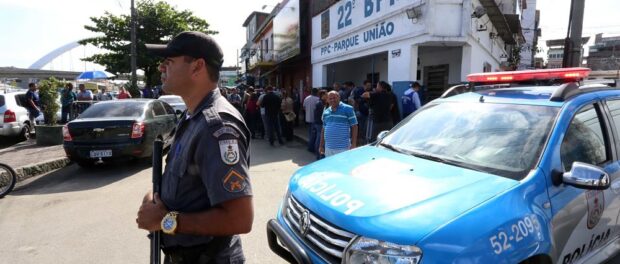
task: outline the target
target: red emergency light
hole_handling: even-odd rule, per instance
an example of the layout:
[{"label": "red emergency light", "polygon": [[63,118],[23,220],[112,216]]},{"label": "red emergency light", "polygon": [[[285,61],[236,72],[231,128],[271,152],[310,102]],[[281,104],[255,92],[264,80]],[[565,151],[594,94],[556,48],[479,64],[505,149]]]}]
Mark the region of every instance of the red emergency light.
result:
[{"label": "red emergency light", "polygon": [[571,80],[580,80],[586,78],[591,71],[589,68],[582,68],[577,67],[573,68],[562,68],[552,69],[532,70],[518,71],[504,72],[482,73],[471,74],[466,77],[469,82],[480,83],[491,83],[512,82],[516,82],[538,80],[551,80],[558,79],[570,81]]}]

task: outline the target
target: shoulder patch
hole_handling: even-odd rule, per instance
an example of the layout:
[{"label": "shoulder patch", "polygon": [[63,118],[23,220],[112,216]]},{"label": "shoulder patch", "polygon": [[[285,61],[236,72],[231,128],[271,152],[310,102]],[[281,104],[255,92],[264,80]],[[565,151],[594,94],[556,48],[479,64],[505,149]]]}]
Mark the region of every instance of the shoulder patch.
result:
[{"label": "shoulder patch", "polygon": [[233,139],[234,140],[221,140],[219,141],[219,145],[221,156],[222,161],[226,164],[230,165],[234,165],[237,164],[240,158],[238,143],[238,141]]},{"label": "shoulder patch", "polygon": [[242,191],[246,189],[247,183],[246,178],[233,169],[230,169],[226,176],[223,179],[223,186],[226,191],[233,193],[241,192]]},{"label": "shoulder patch", "polygon": [[214,131],[213,135],[215,138],[219,138],[220,136],[224,134],[228,134],[232,135],[237,138],[239,138],[240,135],[239,134],[234,128],[228,126],[224,126],[215,132]]}]

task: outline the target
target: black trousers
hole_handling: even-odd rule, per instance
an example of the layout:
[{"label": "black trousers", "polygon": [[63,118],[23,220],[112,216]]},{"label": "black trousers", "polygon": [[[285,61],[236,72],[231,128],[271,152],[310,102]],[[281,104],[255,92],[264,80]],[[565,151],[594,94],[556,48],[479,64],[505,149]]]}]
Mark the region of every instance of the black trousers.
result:
[{"label": "black trousers", "polygon": [[[210,243],[188,247],[180,247],[164,248],[163,250],[165,254],[164,260],[164,264],[241,264],[245,263],[245,259],[242,253],[241,245],[239,240],[231,244],[232,241],[230,237],[216,237]],[[237,252],[233,251],[231,252],[229,247],[239,247]],[[228,254],[222,254],[222,252],[230,253]]]}]

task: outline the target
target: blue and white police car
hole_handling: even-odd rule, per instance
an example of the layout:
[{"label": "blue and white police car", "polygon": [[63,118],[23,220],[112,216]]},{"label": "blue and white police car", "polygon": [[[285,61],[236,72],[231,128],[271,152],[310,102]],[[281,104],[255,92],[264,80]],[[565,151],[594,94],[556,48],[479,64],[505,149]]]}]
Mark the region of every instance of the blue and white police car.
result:
[{"label": "blue and white police car", "polygon": [[585,68],[560,69],[474,74],[468,76],[467,92],[459,93],[459,87],[448,92],[457,95],[445,96],[433,101],[404,120],[389,132],[382,133],[376,143],[355,149],[305,166],[292,175],[287,192],[276,218],[268,221],[267,230],[270,248],[281,257],[291,262],[310,263],[601,263],[619,253],[620,244],[620,90],[601,85],[584,85],[582,81],[591,71]]}]

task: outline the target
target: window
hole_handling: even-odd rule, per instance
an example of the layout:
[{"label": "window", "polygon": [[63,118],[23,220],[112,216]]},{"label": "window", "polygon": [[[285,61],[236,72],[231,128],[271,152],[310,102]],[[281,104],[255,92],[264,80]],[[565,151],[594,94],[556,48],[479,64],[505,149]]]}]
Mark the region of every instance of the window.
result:
[{"label": "window", "polygon": [[161,116],[166,115],[166,111],[165,110],[161,104],[160,102],[153,102],[153,112],[154,116]]},{"label": "window", "polygon": [[163,104],[167,114],[170,115],[175,115],[175,111],[174,110],[169,104],[165,103]]},{"label": "window", "polygon": [[607,101],[607,105],[609,109],[611,116],[612,117],[616,132],[617,135],[620,135],[620,99],[615,99],[617,100],[613,100]]},{"label": "window", "polygon": [[561,153],[561,158],[565,171],[570,171],[573,163],[577,161],[595,165],[599,165],[608,160],[606,150],[606,141],[602,125],[595,107],[591,105],[584,108],[577,113],[571,122],[562,142],[560,153]]}]

